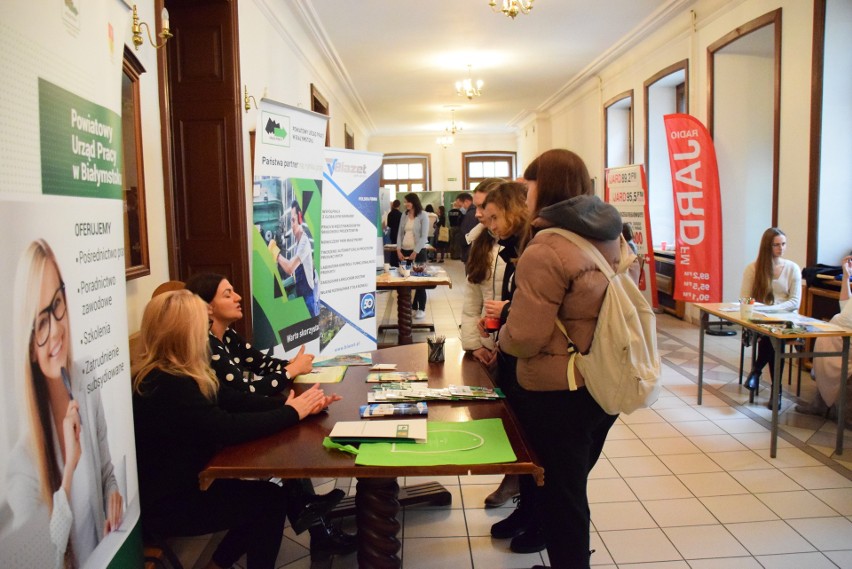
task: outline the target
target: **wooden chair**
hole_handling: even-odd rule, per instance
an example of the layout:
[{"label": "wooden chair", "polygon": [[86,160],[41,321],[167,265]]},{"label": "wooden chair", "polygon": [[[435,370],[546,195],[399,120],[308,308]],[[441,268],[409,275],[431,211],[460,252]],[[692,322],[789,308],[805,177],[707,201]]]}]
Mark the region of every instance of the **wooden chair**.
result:
[{"label": "wooden chair", "polygon": [[185,284],[183,281],[175,280],[169,280],[159,285],[153,292],[151,298],[155,297],[163,293],[178,290],[182,290],[185,288]]}]

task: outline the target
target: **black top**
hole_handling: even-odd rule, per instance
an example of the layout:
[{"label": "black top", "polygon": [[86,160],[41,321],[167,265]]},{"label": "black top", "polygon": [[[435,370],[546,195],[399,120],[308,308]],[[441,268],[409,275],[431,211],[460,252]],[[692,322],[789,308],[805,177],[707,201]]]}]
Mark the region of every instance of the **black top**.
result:
[{"label": "black top", "polygon": [[144,378],[142,385],[143,395],[133,394],[134,423],[141,507],[143,513],[161,514],[179,506],[189,495],[200,492],[198,474],[222,447],[247,441],[269,435],[299,422],[298,411],[279,400],[229,389],[220,389],[215,403],[205,399],[194,379],[169,374],[155,369]]},{"label": "black top", "polygon": [[400,221],[402,217],[402,212],[398,209],[392,209],[388,212],[387,219],[387,225],[389,229],[389,236],[391,243],[396,244],[399,230]]},{"label": "black top", "polygon": [[255,348],[232,329],[227,328],[223,336],[223,340],[219,340],[211,331],[209,335],[209,341],[211,352],[211,366],[220,382],[221,386],[226,386],[242,391],[247,391],[264,395],[276,394],[293,385],[286,375],[285,366],[290,362],[267,355]]},{"label": "black top", "polygon": [[459,208],[451,208],[447,214],[448,218],[450,227],[458,227],[461,222],[463,214]]},{"label": "black top", "polygon": [[[463,236],[470,232],[475,227],[480,223],[476,218],[476,209],[472,204],[465,213],[460,223],[459,230]],[[467,243],[466,239],[462,238],[460,241],[461,247],[461,260],[466,263],[471,245]]]}]

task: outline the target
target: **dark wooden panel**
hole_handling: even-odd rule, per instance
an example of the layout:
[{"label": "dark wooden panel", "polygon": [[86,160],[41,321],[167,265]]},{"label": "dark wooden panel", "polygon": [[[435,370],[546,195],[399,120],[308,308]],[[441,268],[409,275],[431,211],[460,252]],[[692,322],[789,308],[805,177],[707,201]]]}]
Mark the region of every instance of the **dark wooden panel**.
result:
[{"label": "dark wooden panel", "polygon": [[[250,297],[245,187],[242,142],[241,89],[237,82],[239,77],[238,42],[236,3],[225,0],[171,0],[166,2],[176,38],[169,44],[168,66],[171,118],[170,125],[173,136],[173,187],[175,231],[178,249],[178,279],[184,280],[193,273],[211,270],[226,275],[242,295]],[[235,325],[239,332],[250,337],[251,319],[248,310],[243,320]]]}]

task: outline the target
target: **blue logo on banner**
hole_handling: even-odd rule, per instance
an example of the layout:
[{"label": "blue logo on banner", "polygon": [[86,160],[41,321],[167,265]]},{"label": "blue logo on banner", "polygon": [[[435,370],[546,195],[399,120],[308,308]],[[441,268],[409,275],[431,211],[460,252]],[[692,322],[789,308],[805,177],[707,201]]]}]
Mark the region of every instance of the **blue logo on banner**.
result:
[{"label": "blue logo on banner", "polygon": [[375,294],[372,292],[368,292],[360,295],[360,319],[370,318],[375,316]]}]

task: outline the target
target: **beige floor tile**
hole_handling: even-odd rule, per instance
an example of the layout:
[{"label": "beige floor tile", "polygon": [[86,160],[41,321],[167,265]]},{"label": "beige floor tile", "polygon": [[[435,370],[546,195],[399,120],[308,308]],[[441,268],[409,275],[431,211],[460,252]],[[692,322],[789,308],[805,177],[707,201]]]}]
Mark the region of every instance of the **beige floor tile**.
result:
[{"label": "beige floor tile", "polygon": [[744,450],[742,451],[716,452],[711,452],[707,453],[708,457],[728,471],[750,470],[771,468],[772,465],[762,458],[752,450]]},{"label": "beige floor tile", "polygon": [[852,522],[844,517],[836,517],[793,519],[786,522],[819,550],[823,551],[848,549],[852,544]]},{"label": "beige floor tile", "polygon": [[660,527],[667,527],[701,525],[707,525],[717,523],[716,519],[698,498],[683,498],[681,499],[647,500],[642,503]]},{"label": "beige floor tile", "polygon": [[590,503],[613,502],[623,502],[636,500],[636,496],[624,480],[619,477],[614,479],[604,479],[588,480],[587,489],[588,498]]},{"label": "beige floor tile", "polygon": [[763,555],[756,558],[765,569],[835,569],[837,566],[828,558],[822,553],[806,553],[775,555]]},{"label": "beige floor tile", "polygon": [[451,566],[455,569],[472,569],[470,548],[467,537],[456,537],[452,538],[411,538],[404,541],[402,551],[402,566],[407,567],[415,567],[419,569],[446,569]]},{"label": "beige floor tile", "polygon": [[677,477],[696,497],[747,494],[748,492],[736,479],[726,472],[715,472],[711,473],[706,473],[686,474],[678,475]]},{"label": "beige floor tile", "polygon": [[692,421],[676,421],[671,423],[682,435],[690,437],[697,436],[706,436],[724,434],[725,432],[720,427],[710,420],[703,419]]},{"label": "beige floor tile", "polygon": [[718,435],[696,436],[689,438],[699,449],[706,453],[713,452],[721,452],[741,450],[745,450],[747,448],[735,438],[728,434],[722,434]]},{"label": "beige floor tile", "polygon": [[636,457],[614,458],[609,459],[612,465],[618,473],[624,478],[647,476],[669,475],[671,471],[655,456],[646,456],[644,457]]},{"label": "beige floor tile", "polygon": [[749,491],[753,493],[780,492],[793,491],[801,490],[802,487],[783,472],[783,471],[773,468],[762,470],[752,470],[737,472],[736,477],[737,481],[745,487]]},{"label": "beige floor tile", "polygon": [[673,475],[665,476],[654,476],[624,479],[628,485],[640,500],[652,500],[682,498],[692,497],[690,491]]},{"label": "beige floor tile", "polygon": [[604,532],[599,532],[602,540],[613,559],[619,565],[626,563],[647,563],[682,560],[682,557],[661,529],[641,529],[639,530],[631,530]]},{"label": "beige floor tile", "polygon": [[707,526],[693,526],[664,528],[663,530],[673,544],[685,559],[703,559],[721,557],[731,557],[740,556],[748,553],[744,547],[731,535],[723,525],[709,525]]},{"label": "beige floor tile", "polygon": [[794,492],[777,492],[756,494],[756,497],[764,503],[783,519],[811,518],[836,516],[838,512],[827,505],[816,496],[807,491],[798,491]]},{"label": "beige floor tile", "polygon": [[616,440],[612,441],[608,440],[604,443],[603,455],[608,458],[639,456],[648,456],[653,455],[652,451],[638,438],[633,440]]},{"label": "beige floor tile", "polygon": [[847,488],[852,487],[852,481],[844,477],[833,470],[826,466],[813,466],[811,467],[789,468],[782,469],[788,476],[805,488],[810,490],[836,488]]},{"label": "beige floor tile", "polygon": [[813,490],[810,492],[843,516],[852,516],[852,488],[841,488],[837,489],[819,489]]},{"label": "beige floor tile", "polygon": [[767,555],[815,551],[814,547],[785,522],[780,521],[771,521],[725,524],[729,531],[754,555]]},{"label": "beige floor tile", "polygon": [[691,454],[700,452],[700,450],[687,438],[678,434],[678,436],[667,438],[662,438],[644,439],[646,445],[656,456],[667,455],[672,455]]},{"label": "beige floor tile", "polygon": [[701,453],[662,455],[658,454],[660,460],[675,474],[683,474],[713,472],[717,472],[723,470],[720,466],[708,458],[705,454]]},{"label": "beige floor tile", "polygon": [[680,436],[680,432],[667,422],[656,422],[654,423],[630,424],[629,427],[638,437],[647,442],[649,439],[668,438]]},{"label": "beige floor tile", "polygon": [[700,499],[701,501],[721,523],[731,523],[761,521],[775,520],[780,517],[776,514],[753,495],[748,494],[744,495],[720,496],[707,496]]}]

